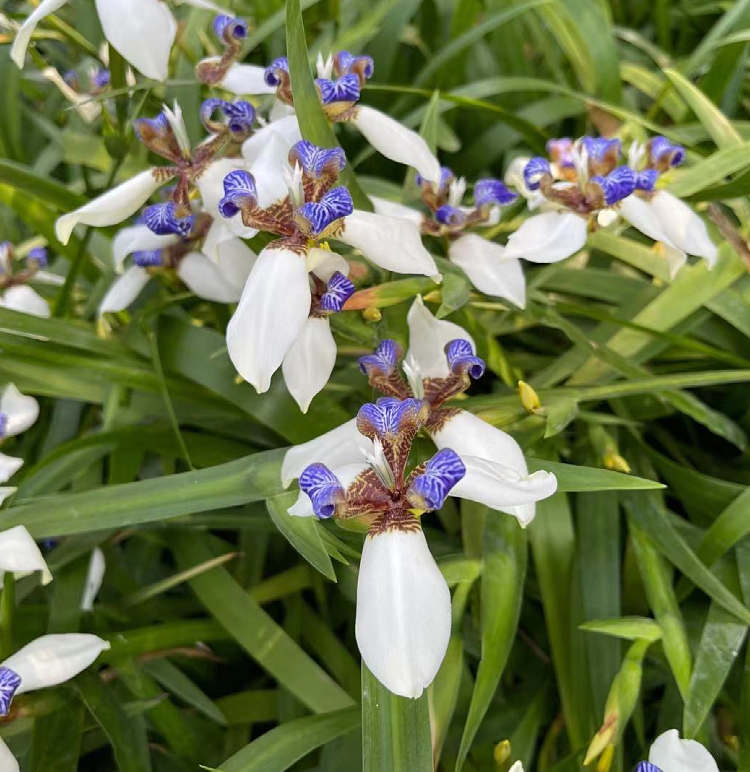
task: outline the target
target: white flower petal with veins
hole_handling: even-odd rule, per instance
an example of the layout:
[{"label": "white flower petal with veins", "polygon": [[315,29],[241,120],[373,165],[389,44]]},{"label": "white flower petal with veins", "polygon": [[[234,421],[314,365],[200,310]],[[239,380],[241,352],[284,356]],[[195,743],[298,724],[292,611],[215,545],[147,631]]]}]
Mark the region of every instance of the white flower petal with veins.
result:
[{"label": "white flower petal with veins", "polygon": [[700,743],[694,740],[680,739],[678,730],[672,729],[660,735],[652,744],[649,755],[649,762],[657,766],[665,772],[719,772],[718,765],[708,750]]},{"label": "white flower petal with veins", "polygon": [[58,240],[65,245],[69,242],[73,229],[79,224],[101,227],[118,224],[136,212],[164,182],[157,180],[152,170],[145,170],[76,210],[60,217],[55,224],[55,230]]},{"label": "white flower petal with veins", "polygon": [[427,181],[436,182],[440,180],[441,168],[439,162],[423,138],[386,114],[367,106],[358,105],[355,116],[352,122],[375,149],[387,158],[415,169]]},{"label": "white flower petal with veins", "polygon": [[25,646],[1,664],[11,669],[21,677],[21,684],[15,693],[19,694],[53,686],[66,682],[77,675],[94,662],[101,652],[110,648],[110,644],[95,635],[74,633],[70,634],[55,634],[41,636]]},{"label": "white flower petal with veins", "polygon": [[33,289],[27,285],[17,285],[7,289],[0,298],[0,307],[36,316],[42,318],[49,318],[51,314],[49,303]]},{"label": "white flower petal with veins", "polygon": [[335,365],[337,350],[328,319],[308,317],[299,335],[287,352],[282,364],[282,371],[287,388],[302,412],[306,413],[312,400],[326,385]]},{"label": "white flower petal with veins", "polygon": [[506,258],[520,258],[539,263],[553,263],[568,258],[577,252],[585,245],[587,238],[587,223],[584,218],[574,213],[553,211],[540,214],[529,218],[510,236],[504,254]]},{"label": "white flower petal with veins", "polygon": [[234,303],[240,299],[247,275],[238,281],[234,281],[222,271],[221,264],[215,263],[202,253],[192,252],[180,259],[176,272],[179,277],[194,294],[206,300],[221,303]]},{"label": "white flower petal with veins", "polygon": [[374,676],[392,692],[402,697],[417,698],[433,680],[445,655],[450,636],[451,622],[451,601],[449,589],[430,551],[423,533],[420,529],[412,531],[390,530],[384,533],[366,536],[359,568],[355,632],[358,646],[363,660]]},{"label": "white flower petal with veins", "polygon": [[52,575],[36,543],[25,527],[20,525],[13,528],[0,532],[0,575],[4,572],[11,572],[16,576],[20,577],[39,571],[42,575],[42,584],[48,584],[52,579]]},{"label": "white flower petal with veins", "polygon": [[448,253],[450,260],[462,269],[476,288],[487,295],[507,299],[523,310],[526,303],[526,284],[522,266],[517,258],[506,258],[502,246],[474,234],[467,234],[460,237],[450,244]]},{"label": "white flower petal with veins", "polygon": [[272,376],[299,335],[309,314],[311,295],[305,256],[284,248],[266,248],[260,253],[249,276],[237,309],[228,326],[227,341],[229,356],[240,375],[261,393],[268,390]]},{"label": "white flower petal with veins", "polygon": [[35,398],[21,393],[13,383],[6,386],[0,397],[0,413],[7,417],[4,433],[6,437],[15,436],[29,429],[36,421],[39,415],[39,404]]},{"label": "white flower petal with veins", "polygon": [[409,329],[409,348],[405,358],[415,361],[423,378],[446,378],[450,373],[445,352],[445,345],[453,340],[459,339],[468,340],[475,352],[474,341],[467,331],[453,322],[438,319],[427,309],[421,296],[417,296],[406,317]]},{"label": "white flower petal with veins", "polygon": [[289,448],[284,457],[281,473],[283,487],[288,488],[292,481],[298,477],[306,467],[314,463],[322,463],[332,469],[350,464],[362,463],[363,452],[373,452],[372,441],[360,434],[356,426],[356,419],[351,419],[343,424],[305,443]]},{"label": "white flower petal with veins", "polygon": [[415,274],[428,276],[439,282],[440,274],[433,258],[423,246],[419,230],[415,224],[409,221],[354,209],[353,213],[343,218],[343,228],[334,238],[360,250],[366,258],[383,269],[403,274]]}]

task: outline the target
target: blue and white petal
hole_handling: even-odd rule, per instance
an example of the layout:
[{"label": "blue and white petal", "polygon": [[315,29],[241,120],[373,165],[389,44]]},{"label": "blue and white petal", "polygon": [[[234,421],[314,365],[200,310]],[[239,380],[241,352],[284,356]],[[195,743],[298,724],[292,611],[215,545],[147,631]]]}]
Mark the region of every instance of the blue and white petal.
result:
[{"label": "blue and white petal", "polygon": [[386,114],[367,106],[359,105],[353,123],[376,150],[389,159],[416,169],[423,179],[432,182],[439,182],[441,175],[440,164],[423,138]]},{"label": "blue and white petal", "polygon": [[407,319],[409,330],[409,347],[406,358],[416,363],[423,378],[445,378],[451,375],[444,348],[451,340],[460,339],[469,341],[474,346],[473,340],[466,330],[454,323],[446,320],[437,320],[425,306],[421,296],[417,296],[408,312]]},{"label": "blue and white petal", "polygon": [[182,237],[188,237],[193,229],[195,219],[193,213],[181,214],[173,202],[154,204],[143,210],[143,221],[151,231],[158,235],[164,235],[175,234]]},{"label": "blue and white petal", "polygon": [[533,157],[527,161],[523,169],[523,180],[525,185],[529,190],[533,191],[538,189],[540,185],[540,181],[545,177],[551,176],[551,168],[549,162],[545,159],[541,157]]},{"label": "blue and white petal", "polygon": [[474,190],[474,204],[479,207],[486,206],[505,206],[513,202],[518,199],[518,194],[512,191],[500,180],[487,178],[479,180],[475,183]]},{"label": "blue and white petal", "polygon": [[289,249],[266,248],[259,254],[245,286],[238,307],[229,324],[227,331],[227,344],[230,357],[239,374],[261,393],[268,390],[272,376],[301,332],[309,315],[311,295],[305,257]]},{"label": "blue and white petal", "polygon": [[402,274],[410,274],[425,275],[436,279],[441,276],[433,258],[423,245],[418,227],[413,222],[355,209],[343,222],[343,230],[336,234],[335,238],[361,251],[366,258],[383,269]]},{"label": "blue and white petal", "polygon": [[441,508],[448,494],[454,487],[466,474],[466,467],[456,452],[449,448],[443,448],[427,462],[424,472],[414,478],[407,493],[407,497],[413,506],[428,511],[435,511]]},{"label": "blue and white petal", "polygon": [[505,249],[500,245],[474,234],[464,234],[450,244],[448,254],[450,260],[464,271],[475,288],[488,295],[508,300],[521,309],[526,306],[526,285],[524,273],[520,261],[516,258],[505,256]]},{"label": "blue and white petal", "polygon": [[358,359],[359,368],[365,374],[369,376],[379,374],[384,376],[388,376],[397,372],[398,364],[403,355],[403,351],[399,344],[392,340],[386,339],[380,343],[372,354],[363,356]]},{"label": "blue and white petal", "polygon": [[229,159],[223,158],[212,162],[200,176],[196,183],[201,196],[204,210],[213,217],[215,222],[220,220],[232,234],[241,238],[251,238],[257,235],[257,230],[245,226],[238,215],[228,219],[223,218],[219,209],[219,204],[225,195],[224,180],[231,173],[237,171],[248,171],[248,165],[241,159]]},{"label": "blue and white petal", "polygon": [[299,483],[301,491],[307,495],[311,501],[314,513],[318,518],[325,519],[332,517],[335,512],[337,504],[343,502],[345,494],[342,484],[333,472],[323,464],[318,463],[309,466],[300,474]]},{"label": "blue and white petal", "polygon": [[520,258],[539,263],[553,263],[568,258],[577,252],[585,245],[587,238],[587,221],[576,213],[552,211],[536,215],[524,221],[520,228],[510,236],[504,254],[505,258]]},{"label": "blue and white petal", "polygon": [[335,80],[322,78],[315,81],[317,87],[323,104],[326,105],[338,102],[355,102],[359,100],[360,96],[360,87],[359,78],[353,74],[347,74]]},{"label": "blue and white petal", "polygon": [[98,311],[99,316],[108,313],[115,313],[127,309],[136,299],[151,278],[147,270],[139,266],[134,265],[117,278],[110,287],[101,302]]},{"label": "blue and white petal", "polygon": [[328,148],[319,147],[306,140],[300,140],[289,150],[289,162],[292,166],[296,162],[300,164],[303,170],[314,177],[319,177],[324,173],[330,171],[336,174],[342,170],[346,164],[346,160],[344,152],[340,147]]},{"label": "blue and white petal", "polygon": [[41,573],[42,584],[46,584],[52,581],[52,575],[36,543],[24,526],[19,525],[7,530],[0,532],[0,575],[5,572],[9,572],[18,578],[37,572]]},{"label": "blue and white petal", "polygon": [[63,245],[67,244],[76,225],[81,224],[99,227],[114,225],[122,222],[139,210],[157,189],[164,183],[157,179],[151,169],[140,173],[79,208],[58,218],[55,225],[56,236]]},{"label": "blue and white petal", "polygon": [[116,273],[122,273],[125,259],[134,252],[158,250],[171,246],[179,242],[180,238],[177,234],[157,235],[146,224],[139,224],[121,229],[115,236],[112,243],[113,260]]},{"label": "blue and white petal", "polygon": [[422,423],[421,417],[424,403],[420,399],[410,398],[402,400],[391,397],[384,397],[379,399],[374,403],[366,403],[359,409],[357,417],[357,426],[360,432],[366,436],[375,435],[381,439],[385,439],[394,437],[406,429]]},{"label": "blue and white petal", "polygon": [[665,772],[719,772],[719,768],[715,760],[708,750],[700,743],[694,740],[680,738],[678,730],[672,729],[660,735],[652,744],[649,754],[649,762]]},{"label": "blue and white petal", "polygon": [[331,278],[327,284],[327,288],[321,298],[320,307],[323,312],[334,313],[338,313],[342,311],[344,305],[354,292],[355,288],[353,282],[340,272],[336,272]]},{"label": "blue and white petal", "polygon": [[358,577],[355,633],[358,646],[364,662],[375,677],[393,693],[403,697],[418,698],[434,679],[445,655],[450,636],[451,622],[451,602],[448,587],[430,551],[421,528],[414,530],[391,530],[375,535],[368,535],[364,543]]},{"label": "blue and white petal", "polygon": [[[369,465],[365,461],[361,461],[331,467],[332,473],[338,480],[345,491],[361,473],[369,469]],[[315,515],[313,504],[310,498],[304,491],[300,491],[297,501],[287,510],[290,515],[300,517],[314,517]]]},{"label": "blue and white petal", "polygon": [[284,358],[282,365],[282,371],[287,388],[302,412],[306,413],[312,400],[327,384],[335,365],[337,350],[328,319],[308,317],[301,331]]},{"label": "blue and white petal", "polygon": [[0,716],[4,716],[8,715],[13,698],[17,690],[21,684],[21,678],[16,672],[5,666],[0,666]]},{"label": "blue and white petal", "polygon": [[468,374],[471,378],[475,380],[479,378],[484,374],[486,367],[485,362],[480,357],[476,356],[473,344],[464,339],[456,339],[451,341],[446,345],[445,350],[446,356],[450,370],[456,374]]},{"label": "blue and white petal", "polygon": [[347,187],[339,186],[327,192],[319,202],[309,202],[302,205],[298,213],[308,221],[312,235],[317,236],[321,234],[336,221],[348,216],[353,213],[353,203]]}]

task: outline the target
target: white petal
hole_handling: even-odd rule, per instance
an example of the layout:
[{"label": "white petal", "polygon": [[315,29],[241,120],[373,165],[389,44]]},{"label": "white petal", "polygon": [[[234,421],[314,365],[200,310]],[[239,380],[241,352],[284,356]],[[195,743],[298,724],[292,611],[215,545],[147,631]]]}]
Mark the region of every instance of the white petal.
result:
[{"label": "white petal", "polygon": [[179,5],[183,4],[202,9],[209,10],[218,14],[227,14],[227,9],[225,6],[219,5],[208,0],[174,0],[175,4]]},{"label": "white petal", "polygon": [[67,83],[55,67],[47,67],[42,70],[42,76],[56,86],[66,99],[74,105],[77,112],[85,122],[90,123],[100,116],[101,108],[100,103],[90,101],[90,95],[78,93]]},{"label": "white petal", "polygon": [[440,163],[432,152],[423,138],[386,114],[367,106],[359,105],[353,123],[376,150],[389,159],[414,168],[426,181],[437,182],[440,178]]},{"label": "white petal", "polygon": [[77,675],[94,662],[101,652],[110,648],[110,644],[95,635],[74,633],[44,635],[25,646],[2,663],[20,676],[22,681],[16,693],[23,693],[64,683]]},{"label": "white petal", "polygon": [[239,374],[262,394],[269,389],[271,377],[302,330],[310,310],[311,295],[305,257],[289,249],[266,248],[260,253],[246,284],[239,305],[228,326],[227,333],[227,344],[230,357]]},{"label": "white petal", "polygon": [[635,194],[631,194],[620,202],[617,207],[623,218],[640,232],[656,241],[661,241],[669,246],[670,242],[655,211],[650,204]]},{"label": "white petal", "polygon": [[241,238],[251,238],[256,235],[258,231],[244,225],[239,214],[233,218],[229,219],[223,218],[219,211],[218,205],[224,194],[223,180],[231,172],[239,169],[247,171],[247,164],[241,159],[231,159],[223,158],[211,163],[199,177],[196,183],[200,193],[204,208],[213,218],[215,222],[221,223],[231,230],[233,234]]},{"label": "white petal", "polygon": [[[233,64],[228,69],[223,79],[217,86],[237,95],[259,95],[276,93],[276,86],[269,86],[265,81],[265,68],[257,65]],[[204,64],[219,63],[220,56],[205,58],[198,65]]]},{"label": "white petal", "polygon": [[204,239],[202,247],[202,252],[214,262],[218,262],[218,255],[219,247],[225,242],[237,238],[229,225],[229,221],[214,219]]},{"label": "white petal", "polygon": [[2,738],[0,738],[0,769],[3,772],[20,772],[19,764]]},{"label": "white petal", "polygon": [[[430,434],[438,448],[451,448],[461,456],[482,458],[510,468],[522,477],[528,477],[528,468],[520,447],[513,437],[466,411],[462,410],[452,417],[437,431]],[[522,523],[531,522],[535,513],[535,505],[531,503],[522,503],[514,506],[502,507],[501,510],[517,517]]]},{"label": "white petal", "polygon": [[13,457],[0,453],[0,485],[6,482],[24,465],[24,459]]},{"label": "white petal", "polygon": [[55,229],[58,240],[63,244],[67,244],[74,228],[79,223],[92,226],[101,227],[118,224],[129,217],[137,211],[163,183],[155,178],[152,170],[147,170],[124,182],[78,209],[62,216],[56,222]]},{"label": "white petal", "polygon": [[708,750],[700,743],[694,740],[680,739],[678,730],[672,729],[660,735],[652,744],[649,755],[649,762],[659,767],[666,772],[719,772],[718,765]]},{"label": "white petal", "polygon": [[528,219],[510,236],[505,252],[505,257],[523,258],[533,262],[544,263],[554,263],[573,255],[585,245],[587,237],[587,224],[585,219],[575,213],[554,211],[536,215]]},{"label": "white petal", "polygon": [[403,274],[416,274],[429,276],[439,280],[440,274],[433,258],[423,246],[419,230],[414,223],[401,219],[358,210],[354,210],[352,214],[344,218],[342,233],[335,235],[336,239],[360,250],[367,259],[384,269]]},{"label": "white petal", "polygon": [[16,526],[16,527],[0,532],[0,572],[11,572],[15,575],[22,576],[38,571],[42,572],[42,582],[47,585],[52,579],[52,575],[36,543],[24,526]]},{"label": "white petal", "polygon": [[270,123],[254,136],[264,136],[260,151],[256,153],[257,146],[247,144],[253,141],[254,137],[247,141],[243,148],[247,147],[251,158],[254,154],[254,159],[250,161],[245,157],[256,183],[259,206],[265,208],[286,198],[289,192],[285,171],[290,169],[288,157],[292,144],[287,136],[276,129],[277,124]]},{"label": "white petal", "polygon": [[423,378],[446,378],[450,373],[444,348],[447,343],[456,339],[469,340],[474,351],[476,350],[472,337],[461,326],[449,321],[436,319],[424,304],[422,297],[417,295],[408,313],[407,318],[409,330],[409,348],[406,356],[415,360]]},{"label": "white petal", "polygon": [[43,0],[29,16],[17,31],[11,50],[10,57],[17,67],[22,69],[24,65],[26,52],[32,35],[36,27],[41,20],[61,8],[68,0]]},{"label": "white petal", "polygon": [[519,760],[514,763],[510,769],[509,772],[524,772],[523,763]]},{"label": "white petal", "polygon": [[171,109],[167,104],[162,104],[162,112],[168,121],[173,134],[184,156],[189,157],[191,150],[191,145],[181,108],[176,98]]},{"label": "white petal", "polygon": [[114,267],[117,273],[122,273],[125,259],[131,254],[138,251],[148,251],[161,249],[175,244],[180,241],[180,237],[174,234],[160,235],[154,233],[144,223],[119,230],[113,239],[112,246]]},{"label": "white petal", "polygon": [[534,511],[524,506],[549,497],[557,491],[557,482],[554,474],[544,471],[538,471],[530,475],[521,475],[512,468],[486,459],[473,456],[461,455],[467,471],[464,478],[457,483],[451,491],[451,495],[484,504],[492,509],[511,513],[519,517],[522,526],[526,526],[530,521],[523,519]]},{"label": "white petal", "polygon": [[717,257],[717,247],[710,239],[705,223],[688,205],[665,190],[658,190],[651,200],[650,205],[658,218],[662,228],[673,246],[689,254],[701,257],[707,260],[710,268],[715,264]]},{"label": "white petal", "polygon": [[216,249],[215,261],[225,280],[235,287],[239,287],[239,296],[257,259],[257,254],[238,238],[234,237],[219,244]]},{"label": "white petal", "polygon": [[118,312],[123,310],[133,303],[150,279],[150,275],[143,267],[133,266],[114,281],[102,300],[99,307],[99,315],[109,312]]},{"label": "white petal", "polygon": [[504,257],[504,247],[474,234],[466,234],[452,242],[449,248],[449,259],[463,269],[474,286],[485,294],[509,300],[520,308],[524,308],[526,303],[526,284],[522,267],[518,259]]},{"label": "white petal", "polygon": [[8,288],[0,298],[0,306],[12,310],[32,315],[43,318],[49,318],[51,314],[48,302],[29,286],[25,285],[19,285]]},{"label": "white petal", "polygon": [[315,463],[323,463],[331,469],[361,462],[364,457],[363,452],[373,452],[373,446],[371,441],[358,432],[355,419],[351,419],[338,427],[307,442],[287,449],[281,469],[282,485],[286,488],[297,478],[308,465]]},{"label": "white petal", "polygon": [[342,256],[328,249],[316,248],[312,248],[308,250],[307,259],[307,269],[323,281],[327,283],[336,271],[348,277],[349,271],[349,264]]},{"label": "white petal", "polygon": [[0,487],[0,505],[3,504],[8,497],[17,491],[17,487]]},{"label": "white petal", "polygon": [[288,117],[295,116],[296,121],[296,114],[293,106],[286,103],[279,99],[275,99],[268,117],[270,122],[278,122]]},{"label": "white petal", "polygon": [[223,274],[219,266],[201,253],[192,252],[182,258],[179,263],[176,272],[179,277],[195,295],[210,301],[222,303],[231,303],[239,301],[245,282],[234,283]]},{"label": "white petal", "polygon": [[177,29],[177,24],[166,3],[161,0],[96,0],[96,7],[105,37],[124,58],[146,77],[162,81],[168,77],[168,69],[169,57]]},{"label": "white petal", "polygon": [[276,120],[259,130],[243,143],[242,154],[247,164],[252,165],[265,149],[270,137],[278,135],[287,147],[286,155],[280,157],[279,162],[286,162],[289,149],[302,138],[296,114],[292,114]]},{"label": "white petal", "polygon": [[101,549],[97,547],[92,551],[83,595],[81,603],[81,611],[92,611],[94,601],[102,585],[106,568],[106,564],[104,555]]},{"label": "white petal", "polygon": [[687,261],[687,256],[685,252],[679,249],[664,244],[663,249],[663,255],[667,264],[669,277],[670,279],[674,279]]},{"label": "white petal", "polygon": [[29,429],[37,420],[39,413],[39,405],[35,398],[22,394],[14,384],[8,384],[0,397],[0,412],[7,417],[7,421],[4,434],[8,436],[15,436]]},{"label": "white petal", "polygon": [[[336,476],[345,490],[354,481],[357,476],[370,467],[364,462],[352,463],[337,467],[334,466],[331,470]],[[290,515],[300,517],[310,517],[315,516],[312,503],[308,495],[301,490],[297,500],[287,511]]]},{"label": "white petal", "polygon": [[308,317],[299,335],[290,348],[283,360],[282,371],[287,388],[299,406],[302,412],[306,413],[312,400],[326,385],[335,365],[337,350],[328,319]]},{"label": "white petal", "polygon": [[356,638],[363,660],[374,676],[392,692],[403,697],[417,698],[434,679],[446,652],[451,630],[451,601],[448,587],[431,554],[423,533],[421,529],[414,531],[390,531],[366,538],[362,553],[357,587]]},{"label": "white petal", "polygon": [[369,198],[374,208],[376,214],[397,218],[404,219],[414,223],[417,227],[421,227],[424,217],[422,213],[417,210],[399,203],[375,196],[370,196]]}]

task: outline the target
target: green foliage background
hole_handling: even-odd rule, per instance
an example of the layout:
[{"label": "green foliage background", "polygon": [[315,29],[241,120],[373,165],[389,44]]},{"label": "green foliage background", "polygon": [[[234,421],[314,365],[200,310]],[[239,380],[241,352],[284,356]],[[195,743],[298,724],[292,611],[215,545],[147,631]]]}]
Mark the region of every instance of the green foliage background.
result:
[{"label": "green foliage background", "polygon": [[[395,281],[373,272],[383,319],[370,323],[354,311],[335,319],[340,361],[332,381],[302,418],[279,378],[262,397],[236,379],[222,340],[230,309],[199,300],[176,285],[153,282],[132,313],[119,315],[108,338],[97,334],[95,308],[113,277],[109,244],[115,229],[93,231],[63,247],[53,237],[56,217],[147,164],[145,150],[132,140],[131,121],[178,97],[193,140],[201,138],[198,108],[207,91],[192,76],[196,61],[217,49],[208,12],[182,7],[170,82],[124,89],[123,62],[110,50],[116,111],[100,130],[87,127],[34,69],[48,63],[62,71],[92,63],[102,37],[91,0],[75,0],[39,28],[31,66],[19,74],[0,46],[0,235],[15,243],[39,236],[47,240],[67,283],[53,294],[55,318],[44,320],[0,309],[0,378],[42,399],[42,419],[9,449],[27,460],[15,496],[0,512],[0,529],[23,523],[37,539],[59,539],[47,556],[56,581],[45,589],[32,577],[16,583],[16,606],[4,595],[0,620],[16,645],[46,631],[90,630],[112,641],[103,679],[89,672],[64,687],[23,698],[23,714],[0,732],[30,772],[180,772],[204,765],[228,772],[341,771],[370,772],[440,770],[503,771],[517,758],[532,770],[576,771],[604,713],[608,693],[629,652],[618,695],[627,719],[610,769],[631,770],[659,732],[674,727],[709,746],[723,770],[750,770],[750,669],[746,639],[750,616],[750,465],[747,454],[750,321],[748,259],[723,240],[716,269],[693,263],[670,281],[663,258],[632,229],[597,231],[582,255],[552,266],[526,266],[530,299],[524,313],[476,294],[455,268],[439,291],[427,280]],[[252,22],[246,61],[263,64],[289,51],[295,83],[304,88],[306,54],[342,49],[373,55],[377,72],[363,99],[420,131],[457,173],[500,176],[513,156],[541,150],[549,137],[616,131],[631,139],[661,133],[687,146],[689,163],[670,178],[669,188],[707,214],[709,202],[744,239],[750,215],[750,131],[746,66],[750,36],[750,2],[591,0],[307,0],[303,2],[224,0],[230,10]],[[525,533],[513,519],[455,499],[426,522],[427,537],[453,590],[454,636],[431,696],[412,702],[390,696],[360,667],[352,630],[360,537],[331,525],[289,518],[278,475],[284,448],[335,427],[371,396],[355,360],[386,336],[406,342],[404,313],[417,290],[472,333],[491,371],[461,406],[514,434],[537,467],[556,470],[561,487]],[[338,135],[363,190],[411,201],[414,178],[368,149],[360,136],[343,129]],[[96,544],[106,552],[108,574],[92,615],[77,611],[89,553]],[[329,131],[314,103],[297,106],[305,135],[318,140]],[[515,390],[520,378],[536,387],[544,410],[527,415]],[[522,204],[510,209],[491,236],[502,241],[526,216]],[[31,6],[3,2],[2,13],[21,20]]]}]

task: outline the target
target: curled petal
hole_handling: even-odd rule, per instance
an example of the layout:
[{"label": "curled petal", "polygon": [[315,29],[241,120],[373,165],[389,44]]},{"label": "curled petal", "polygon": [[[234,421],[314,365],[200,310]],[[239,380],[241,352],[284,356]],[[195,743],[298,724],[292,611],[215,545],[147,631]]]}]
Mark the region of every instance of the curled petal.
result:
[{"label": "curled petal", "polygon": [[247,202],[253,205],[257,203],[257,189],[253,175],[244,170],[236,170],[229,173],[223,180],[224,196],[219,202],[218,206],[220,214],[225,218],[232,218],[241,211],[243,205]]},{"label": "curled petal", "polygon": [[15,436],[29,429],[36,421],[39,415],[39,405],[36,399],[30,396],[22,394],[13,383],[7,385],[0,397],[0,412],[5,418],[5,424],[1,435],[6,437]]},{"label": "curled petal", "polygon": [[357,428],[366,437],[390,440],[405,431],[417,429],[424,422],[424,404],[420,399],[410,398],[402,400],[390,397],[379,398],[376,403],[366,403],[360,409],[357,416]]},{"label": "curled petal", "polygon": [[93,603],[102,585],[106,568],[106,563],[104,555],[101,549],[97,547],[91,553],[84,591],[81,602],[81,611],[89,611],[93,610]]},{"label": "curled petal", "polygon": [[344,489],[341,483],[333,472],[323,464],[318,463],[309,466],[300,474],[299,483],[301,491],[307,495],[311,501],[314,513],[318,518],[325,519],[332,517],[338,504],[343,502],[345,497]]},{"label": "curled petal", "polygon": [[649,754],[649,762],[667,772],[719,772],[718,765],[708,750],[700,743],[694,740],[686,739],[680,739],[678,730],[672,729],[660,735],[652,744]]},{"label": "curled petal", "polygon": [[224,158],[213,161],[197,180],[197,184],[205,210],[213,217],[215,222],[220,220],[232,234],[241,238],[251,238],[257,234],[257,230],[244,225],[240,217],[225,220],[220,212],[219,205],[225,195],[224,186],[224,179],[231,173],[239,170],[247,172],[248,166],[242,159],[229,159]]},{"label": "curled petal", "polygon": [[304,324],[300,333],[286,354],[282,364],[282,371],[287,388],[302,412],[306,413],[312,400],[328,382],[335,365],[337,350],[328,319],[309,317]]},{"label": "curled petal", "polygon": [[309,315],[311,296],[305,257],[291,250],[282,248],[266,248],[258,256],[244,289],[238,307],[229,324],[227,331],[227,344],[230,357],[238,372],[261,393],[268,390],[272,376],[301,332]]},{"label": "curled petal", "polygon": [[49,318],[51,314],[48,302],[37,293],[37,292],[27,285],[17,285],[7,289],[0,298],[0,306],[15,311],[32,315],[43,318]]},{"label": "curled petal", "polygon": [[462,375],[467,374],[473,379],[478,379],[485,373],[485,362],[474,353],[473,344],[467,340],[461,339],[456,339],[448,343],[445,347],[446,358],[451,372]]},{"label": "curled petal", "polygon": [[526,187],[531,191],[537,190],[543,177],[551,177],[551,168],[548,161],[541,157],[533,157],[527,161],[523,169],[523,181]]},{"label": "curled petal", "polygon": [[11,48],[10,56],[12,60],[18,68],[22,69],[24,65],[26,52],[32,35],[37,26],[41,20],[53,13],[63,6],[69,0],[43,0],[26,19],[17,32]]},{"label": "curled petal", "polygon": [[288,61],[286,57],[278,57],[265,70],[265,81],[270,86],[277,86],[281,84],[282,80],[286,77],[288,77],[289,69]]},{"label": "curled petal", "polygon": [[412,222],[355,209],[343,222],[343,229],[335,234],[335,238],[362,251],[367,259],[384,269],[404,274],[416,274],[439,278],[439,272],[432,256],[423,246],[418,227]]},{"label": "curled petal", "polygon": [[353,122],[368,141],[376,150],[389,159],[416,169],[424,180],[431,182],[440,182],[441,168],[438,161],[423,138],[386,114],[367,106],[360,105]]},{"label": "curled petal", "polygon": [[210,301],[221,303],[234,303],[240,299],[245,282],[246,276],[238,282],[234,281],[222,271],[220,264],[215,263],[201,253],[192,252],[181,259],[177,269],[177,274],[180,278],[195,295]]},{"label": "curled petal", "polygon": [[242,19],[224,14],[219,14],[213,21],[213,29],[218,38],[229,41],[244,39],[247,35],[248,30],[246,22]]},{"label": "curled petal", "polygon": [[101,652],[110,648],[110,644],[94,634],[63,634],[44,635],[25,646],[3,662],[3,666],[15,671],[21,678],[21,684],[17,691],[19,694],[64,683],[77,675],[94,662]]},{"label": "curled petal", "polygon": [[[332,473],[338,480],[345,491],[360,474],[369,468],[369,464],[361,461],[357,463],[351,463],[341,466],[332,468]],[[300,517],[311,517],[316,516],[312,501],[307,493],[301,490],[297,500],[294,505],[287,510],[290,515]]]},{"label": "curled petal", "polygon": [[505,206],[517,200],[518,195],[507,188],[505,184],[499,180],[495,179],[483,179],[476,181],[474,189],[474,199],[475,205],[479,207],[486,206]]},{"label": "curled petal", "polygon": [[328,282],[326,291],[322,296],[320,302],[320,311],[328,313],[337,313],[341,312],[345,303],[354,292],[355,288],[354,284],[345,276],[341,272],[336,272]]},{"label": "curled petal", "polygon": [[157,235],[145,223],[121,229],[116,235],[112,242],[113,258],[116,273],[122,273],[125,259],[133,252],[159,250],[179,242],[179,236],[175,234]]},{"label": "curled petal", "polygon": [[387,339],[382,341],[371,355],[366,355],[359,358],[358,362],[360,370],[368,376],[375,375],[389,376],[397,372],[398,363],[403,357],[403,351],[400,345],[392,340]]},{"label": "curled petal", "polygon": [[108,313],[114,313],[125,310],[133,303],[150,279],[149,271],[135,264],[114,281],[102,300],[98,310],[99,316]]},{"label": "curled petal", "polygon": [[56,236],[63,245],[67,244],[74,228],[78,223],[97,227],[101,227],[118,224],[135,213],[164,182],[157,179],[152,170],[146,170],[93,200],[82,207],[59,218],[55,225]]},{"label": "curled petal", "polygon": [[184,212],[172,202],[154,204],[148,207],[143,212],[143,219],[148,228],[157,235],[166,235],[173,234],[183,237],[188,237],[193,229],[195,218],[191,211]]},{"label": "curled petal", "polygon": [[316,236],[322,233],[334,223],[352,213],[353,207],[351,196],[347,188],[341,185],[327,192],[319,202],[309,202],[302,205],[298,213],[308,221],[312,234]]},{"label": "curled petal", "polygon": [[37,571],[41,572],[43,585],[52,581],[52,575],[36,543],[24,526],[16,526],[16,527],[0,532],[0,572],[10,572],[17,576],[24,576]]},{"label": "curled petal", "polygon": [[414,478],[407,493],[407,497],[413,506],[429,511],[434,511],[441,508],[447,495],[466,474],[466,468],[460,457],[451,448],[443,448],[427,462],[423,473]]},{"label": "curled petal", "polygon": [[533,262],[544,263],[554,263],[573,255],[585,245],[587,237],[587,223],[584,218],[571,212],[548,212],[530,217],[510,237],[504,253],[504,258],[523,258]]},{"label": "curled petal", "polygon": [[446,345],[452,341],[458,339],[469,341],[474,351],[475,349],[472,338],[462,327],[449,321],[436,319],[425,306],[421,296],[417,296],[408,313],[407,318],[409,329],[409,348],[407,352],[407,359],[414,359],[423,378],[445,378],[451,375],[445,352]]},{"label": "curled petal", "polygon": [[356,638],[363,660],[374,676],[392,692],[402,697],[417,698],[433,680],[444,658],[450,636],[451,620],[450,591],[431,554],[421,528],[411,530],[391,530],[367,537],[363,548],[357,587]]},{"label": "curled petal", "polygon": [[460,208],[446,204],[438,208],[435,212],[435,219],[440,223],[449,227],[460,228],[465,224],[466,219],[466,215]]},{"label": "curled petal", "polygon": [[146,77],[161,81],[167,80],[169,57],[177,29],[177,24],[166,3],[156,0],[95,0],[97,11],[105,37],[124,58]]},{"label": "curled petal", "polygon": [[474,234],[464,234],[449,245],[449,256],[452,262],[460,267],[478,290],[488,295],[509,300],[515,305],[523,309],[526,303],[526,284],[522,266],[517,258],[507,258],[502,246]]},{"label": "curled petal", "polygon": [[372,452],[372,442],[359,433],[356,424],[356,419],[351,419],[342,425],[307,442],[290,448],[285,455],[281,469],[282,484],[286,489],[308,465],[317,462],[323,463],[333,469],[362,461],[364,452]]},{"label": "curled petal", "polygon": [[711,268],[715,263],[717,258],[717,247],[711,240],[704,222],[689,206],[666,190],[659,190],[652,198],[650,204],[656,214],[663,229],[672,245],[686,253],[704,258]]}]

